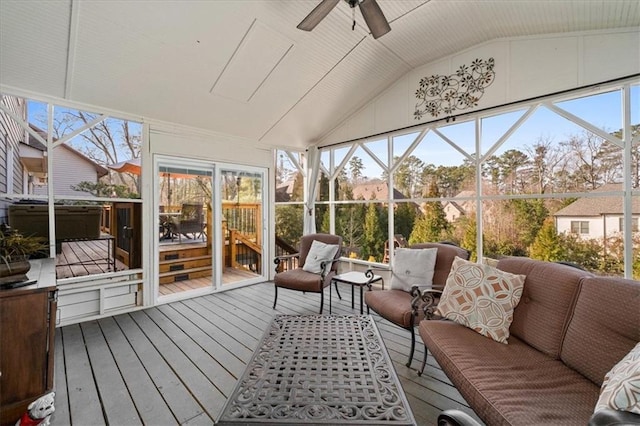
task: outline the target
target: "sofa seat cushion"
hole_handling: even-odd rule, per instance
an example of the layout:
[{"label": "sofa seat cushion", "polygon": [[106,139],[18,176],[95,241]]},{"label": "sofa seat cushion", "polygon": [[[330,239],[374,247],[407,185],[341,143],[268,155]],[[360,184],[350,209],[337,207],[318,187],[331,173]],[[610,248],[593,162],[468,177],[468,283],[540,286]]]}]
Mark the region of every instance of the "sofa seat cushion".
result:
[{"label": "sofa seat cushion", "polygon": [[[383,291],[368,291],[364,293],[365,304],[384,318],[403,328],[409,328],[411,325],[411,303],[412,297],[410,293],[400,290],[387,290]],[[419,316],[415,321],[413,325],[417,325],[423,317],[422,311],[420,309]]]},{"label": "sofa seat cushion", "polygon": [[483,421],[492,425],[586,425],[593,412],[600,390],[594,383],[567,367],[560,361],[546,355],[513,336],[509,338],[507,345],[488,339],[472,330],[453,322],[444,320],[425,320],[420,323],[419,332],[425,344],[454,385]]},{"label": "sofa seat cushion", "polygon": [[327,280],[335,274],[331,271],[325,279],[324,285],[321,284],[321,275],[305,271],[301,268],[289,270],[275,275],[274,279],[274,283],[276,286],[296,290],[321,292],[324,287],[331,281]]}]

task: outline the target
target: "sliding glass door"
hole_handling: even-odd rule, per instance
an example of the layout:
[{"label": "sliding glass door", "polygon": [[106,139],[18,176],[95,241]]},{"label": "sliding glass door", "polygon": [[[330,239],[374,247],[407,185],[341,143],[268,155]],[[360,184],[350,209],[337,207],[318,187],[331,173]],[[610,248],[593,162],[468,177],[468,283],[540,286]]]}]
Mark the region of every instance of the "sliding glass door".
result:
[{"label": "sliding glass door", "polygon": [[158,296],[175,296],[188,292],[198,291],[203,292],[210,291],[213,285],[214,256],[213,245],[215,228],[213,226],[213,178],[215,169],[212,164],[167,159],[158,161],[156,171],[157,226],[156,239],[158,243]]},{"label": "sliding glass door", "polygon": [[226,167],[220,167],[220,204],[222,231],[221,251],[223,255],[222,284],[226,286],[233,283],[262,280],[265,275],[264,264],[265,255],[264,228],[266,223],[263,206],[265,172],[260,169],[244,167]]},{"label": "sliding glass door", "polygon": [[196,294],[204,294],[213,290],[266,280],[268,266],[262,261],[267,258],[264,236],[267,222],[264,209],[266,169],[158,156],[155,163],[156,213],[157,221],[156,242],[158,261],[157,267],[158,297],[168,301]]}]

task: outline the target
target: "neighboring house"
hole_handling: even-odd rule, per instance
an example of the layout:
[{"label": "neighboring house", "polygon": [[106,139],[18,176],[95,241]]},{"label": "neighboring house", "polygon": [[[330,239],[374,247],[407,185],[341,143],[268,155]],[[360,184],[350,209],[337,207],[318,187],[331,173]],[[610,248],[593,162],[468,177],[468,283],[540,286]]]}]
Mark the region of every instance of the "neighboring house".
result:
[{"label": "neighboring house", "polygon": [[453,198],[457,198],[460,200],[450,200],[444,202],[443,207],[447,221],[451,223],[463,216],[476,211],[476,203],[475,199],[463,199],[466,198],[471,198],[475,196],[475,191],[462,191]]},{"label": "neighboring house", "polygon": [[[108,169],[98,164],[80,152],[65,143],[54,148],[55,166],[52,174],[46,172],[46,147],[30,134],[27,144],[23,143],[25,154],[29,152],[30,178],[32,187],[29,193],[36,195],[47,195],[47,178],[52,175],[56,196],[74,195],[87,195],[73,190],[72,186],[84,181],[95,183],[108,174]],[[45,138],[47,133],[33,125],[29,127]],[[44,164],[44,170],[36,169],[38,163]],[[27,159],[25,155],[25,165]]]},{"label": "neighboring house", "polygon": [[[27,132],[12,119],[10,119],[4,111],[0,110],[0,193],[13,194],[17,194],[26,192],[25,184],[27,180],[26,174],[23,170],[20,159],[21,147],[21,142],[26,139]],[[2,96],[1,102],[5,107],[19,118],[26,122],[26,102],[23,98],[19,98],[10,96]],[[0,199],[0,223],[6,222],[8,214],[8,208],[9,202]]]},{"label": "neighboring house", "polygon": [[[354,200],[360,199],[369,200],[373,199],[378,200],[389,200],[389,188],[387,183],[377,180],[373,180],[368,182],[360,184],[354,186],[352,191]],[[408,198],[394,187],[393,189],[393,198],[396,200]]]},{"label": "neighboring house", "polygon": [[292,195],[295,182],[295,179],[291,179],[276,186],[275,199],[276,202],[287,202],[291,200],[291,195]]},{"label": "neighboring house", "polygon": [[[598,196],[594,197],[582,197],[554,214],[557,233],[572,233],[586,239],[593,239],[611,236],[624,230],[622,197],[616,196]],[[632,232],[639,232],[640,218],[640,197],[632,197]],[[622,191],[622,184],[607,184],[591,192]]]},{"label": "neighboring house", "polygon": [[[48,178],[52,176],[57,196],[80,195],[77,191],[73,191],[70,187],[84,181],[97,183],[99,179],[107,175],[108,170],[66,144],[62,144],[53,151],[56,158],[56,166],[51,174],[48,168],[46,146],[21,127],[5,112],[0,110],[0,194],[17,195],[46,195],[48,190],[47,186]],[[10,112],[23,121],[27,122],[27,103],[25,99],[12,96],[3,96],[1,102]],[[8,207],[12,201],[5,199],[0,199],[0,223],[6,223],[8,214]],[[46,139],[46,132],[30,124],[30,128]]]}]

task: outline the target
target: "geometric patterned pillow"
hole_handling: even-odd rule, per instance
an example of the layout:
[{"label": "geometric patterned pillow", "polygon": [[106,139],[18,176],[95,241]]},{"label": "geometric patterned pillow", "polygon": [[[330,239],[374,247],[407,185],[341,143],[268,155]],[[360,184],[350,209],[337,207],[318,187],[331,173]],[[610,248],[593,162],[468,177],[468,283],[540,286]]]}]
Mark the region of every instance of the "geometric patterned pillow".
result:
[{"label": "geometric patterned pillow", "polygon": [[596,405],[595,412],[605,408],[617,410],[627,411],[640,414],[640,342],[633,349],[606,374],[601,390],[600,396]]},{"label": "geometric patterned pillow", "polygon": [[523,292],[525,275],[518,275],[509,273],[488,265],[475,263],[456,257],[453,263],[435,313],[474,330],[480,334],[506,344],[509,336],[509,328],[513,319],[513,311],[519,302]]}]

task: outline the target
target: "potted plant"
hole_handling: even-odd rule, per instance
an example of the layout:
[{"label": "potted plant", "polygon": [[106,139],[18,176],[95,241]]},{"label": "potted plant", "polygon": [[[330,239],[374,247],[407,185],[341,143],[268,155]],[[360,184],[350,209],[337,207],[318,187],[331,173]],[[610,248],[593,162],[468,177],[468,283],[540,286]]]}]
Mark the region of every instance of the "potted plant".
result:
[{"label": "potted plant", "polygon": [[29,236],[25,236],[16,230],[14,230],[5,225],[0,225],[0,284],[6,284],[15,283],[27,280],[26,274],[30,268],[29,258],[32,256],[46,253],[48,246],[45,239],[41,237]]}]

